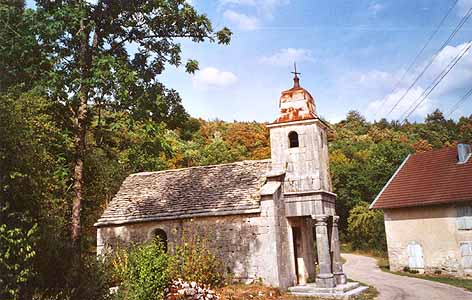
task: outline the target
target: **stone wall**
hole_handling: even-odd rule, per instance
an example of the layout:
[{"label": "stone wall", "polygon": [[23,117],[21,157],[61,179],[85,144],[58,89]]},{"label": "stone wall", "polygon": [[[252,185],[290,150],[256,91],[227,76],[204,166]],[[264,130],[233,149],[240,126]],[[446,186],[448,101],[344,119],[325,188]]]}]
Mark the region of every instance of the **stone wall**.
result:
[{"label": "stone wall", "polygon": [[[269,125],[270,132],[272,171],[286,170],[284,193],[316,190],[332,191],[329,170],[329,165],[327,139],[325,126],[316,120],[310,120],[295,123],[286,123]],[[288,136],[291,131],[297,132],[299,141],[299,147],[290,148]]]},{"label": "stone wall", "polygon": [[402,270],[406,266],[408,266],[408,244],[417,244],[421,246],[423,252],[425,272],[433,272],[439,270],[443,273],[447,273],[459,276],[466,275],[462,263],[462,258],[460,248],[460,243],[472,241],[472,230],[457,230],[457,211],[455,206],[451,205],[446,205],[442,206],[418,207],[384,210],[390,268],[394,271]]},{"label": "stone wall", "polygon": [[294,273],[293,252],[289,235],[291,231],[288,223],[283,213],[284,208],[280,189],[275,198],[269,197],[261,200],[261,214],[253,214],[226,216],[204,217],[189,219],[178,219],[126,224],[117,226],[107,226],[97,228],[97,251],[100,255],[119,245],[126,245],[132,243],[141,243],[153,238],[155,229],[161,229],[166,232],[168,240],[168,248],[172,249],[180,241],[183,234],[196,234],[207,239],[210,247],[225,263],[228,268],[233,272],[236,279],[246,282],[262,279],[264,283],[283,288],[296,284],[296,278]]}]

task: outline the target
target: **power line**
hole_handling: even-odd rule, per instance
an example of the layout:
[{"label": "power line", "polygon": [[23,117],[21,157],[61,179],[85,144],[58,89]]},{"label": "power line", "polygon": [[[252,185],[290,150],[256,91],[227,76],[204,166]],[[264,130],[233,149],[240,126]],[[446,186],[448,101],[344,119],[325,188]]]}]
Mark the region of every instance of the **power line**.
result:
[{"label": "power line", "polygon": [[460,58],[462,54],[466,49],[468,45],[467,43],[456,55],[439,74],[434,78],[432,82],[421,94],[421,95],[416,98],[400,117],[399,120],[403,120],[403,119],[408,113],[430,90],[432,86],[443,78],[451,69],[453,65],[455,65]]},{"label": "power line", "polygon": [[386,117],[392,112],[405,97],[413,87],[419,80],[424,74],[434,61],[439,53],[444,49],[457,33],[462,27],[472,14],[472,6],[458,24],[450,35],[446,40],[441,46],[437,52],[423,69],[413,82],[408,88],[403,95],[399,98],[395,104],[387,114]]},{"label": "power line", "polygon": [[466,101],[472,94],[472,87],[470,90],[459,99],[451,109],[451,110],[447,116],[446,115],[446,119],[450,117],[459,107],[462,103]]},{"label": "power line", "polygon": [[[454,67],[468,51],[472,46],[472,42],[469,42],[464,48],[448,65],[435,79],[430,87],[423,92],[422,95],[415,100],[414,103],[417,103],[412,110],[408,113],[404,119],[400,118],[401,119],[403,119],[402,124],[406,121],[411,114],[422,104],[436,87],[444,78]],[[410,107],[407,111],[412,107],[410,105]]]},{"label": "power line", "polygon": [[[390,93],[391,94],[397,89],[400,84],[404,80],[406,76],[410,71],[416,64],[417,61],[421,56],[434,37],[442,26],[445,21],[453,9],[456,5],[458,1],[459,0],[456,0],[451,6],[447,12],[439,23],[435,29],[431,34],[424,45],[418,53],[405,71],[402,76],[396,83],[392,89]],[[385,97],[380,106],[382,108],[387,100],[387,97]],[[378,111],[376,111],[374,115],[374,117],[376,116]]]}]

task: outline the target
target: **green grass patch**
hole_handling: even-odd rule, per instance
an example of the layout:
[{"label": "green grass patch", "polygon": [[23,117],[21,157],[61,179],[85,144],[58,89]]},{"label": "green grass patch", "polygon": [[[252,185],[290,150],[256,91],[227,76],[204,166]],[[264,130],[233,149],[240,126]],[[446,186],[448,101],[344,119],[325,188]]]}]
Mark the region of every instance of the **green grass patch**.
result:
[{"label": "green grass patch", "polygon": [[452,285],[458,287],[464,288],[470,291],[472,291],[472,279],[463,279],[450,276],[441,275],[419,274],[415,274],[404,272],[395,272],[383,269],[383,270],[393,274],[410,277],[428,280],[442,283]]}]

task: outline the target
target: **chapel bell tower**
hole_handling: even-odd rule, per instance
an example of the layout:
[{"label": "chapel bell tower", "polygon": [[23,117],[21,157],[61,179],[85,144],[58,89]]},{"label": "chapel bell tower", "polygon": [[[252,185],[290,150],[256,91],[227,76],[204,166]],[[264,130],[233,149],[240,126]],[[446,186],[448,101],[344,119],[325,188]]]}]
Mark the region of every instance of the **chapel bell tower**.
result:
[{"label": "chapel bell tower", "polygon": [[311,94],[300,85],[298,74],[295,66],[293,87],[282,92],[279,102],[279,114],[274,123],[268,125],[270,132],[271,156],[273,172],[285,171],[284,192],[298,192],[320,190],[332,192],[328,161],[327,132],[328,128],[327,124],[320,119],[317,114],[314,99]]},{"label": "chapel bell tower", "polygon": [[[327,134],[329,127],[317,114],[314,99],[310,93],[300,86],[298,74],[295,66],[293,82],[293,87],[282,92],[279,102],[279,114],[275,121],[268,125],[270,132],[271,156],[271,170],[267,177],[269,181],[277,180],[280,184],[282,191],[281,202],[284,207],[284,216],[290,229],[288,239],[294,241],[290,260],[294,261],[292,269],[296,276],[298,285],[303,286],[308,284],[308,279],[314,271],[312,249],[313,240],[315,240],[319,270],[316,275],[316,288],[333,288],[337,285],[346,284],[347,280],[342,268],[339,243],[338,224],[339,217],[335,214],[335,206],[336,196],[332,191],[329,169],[329,164]],[[313,226],[316,230],[313,236]]]}]

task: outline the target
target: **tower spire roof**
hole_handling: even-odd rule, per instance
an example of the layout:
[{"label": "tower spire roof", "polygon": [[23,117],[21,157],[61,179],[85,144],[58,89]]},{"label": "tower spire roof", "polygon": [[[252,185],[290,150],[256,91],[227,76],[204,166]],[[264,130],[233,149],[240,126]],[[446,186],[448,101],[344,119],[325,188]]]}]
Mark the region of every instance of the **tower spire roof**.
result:
[{"label": "tower spire roof", "polygon": [[282,123],[294,121],[298,121],[317,118],[315,103],[313,98],[309,92],[300,86],[298,74],[299,76],[301,73],[297,71],[296,63],[294,63],[294,71],[290,72],[294,75],[294,82],[293,87],[289,89],[282,92],[279,103],[279,115],[274,123]]}]

